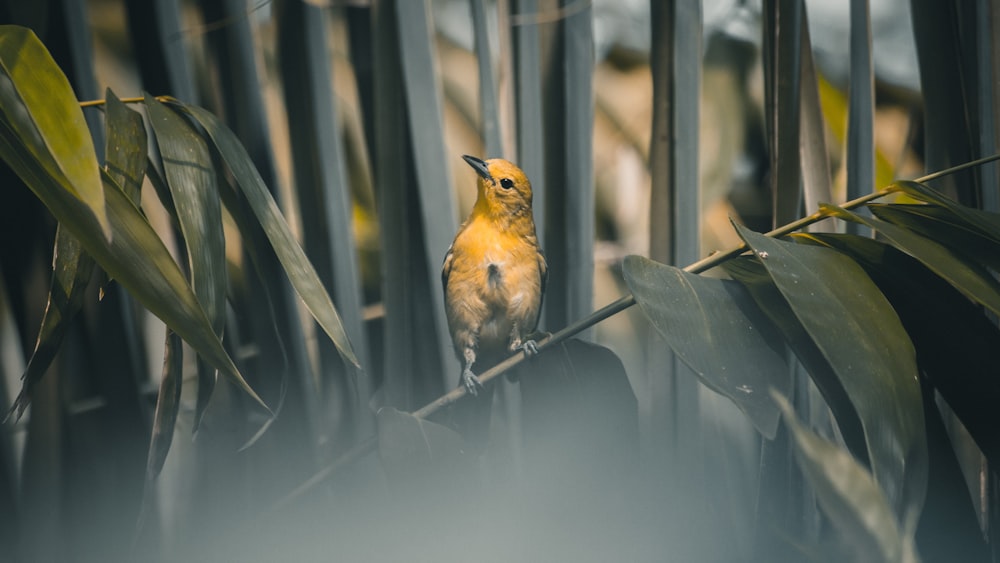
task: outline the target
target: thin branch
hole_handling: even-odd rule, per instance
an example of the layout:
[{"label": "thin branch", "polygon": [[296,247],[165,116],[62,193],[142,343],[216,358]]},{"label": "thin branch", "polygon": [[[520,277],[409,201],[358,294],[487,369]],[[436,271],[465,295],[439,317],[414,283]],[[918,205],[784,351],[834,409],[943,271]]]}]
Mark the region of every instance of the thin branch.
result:
[{"label": "thin branch", "polygon": [[[104,99],[91,100],[78,102],[81,108],[105,106],[106,102],[105,98]],[[128,104],[145,102],[143,97],[132,97],[130,98],[122,98],[118,101]],[[174,99],[169,96],[154,96],[155,99],[161,102],[168,102]]]},{"label": "thin branch", "polygon": [[971,168],[994,161],[1000,160],[1000,154],[997,154],[985,157],[929,174],[913,180],[918,183],[925,183],[932,180]]},{"label": "thin branch", "polygon": [[[334,474],[340,469],[360,459],[375,450],[377,445],[377,436],[370,436],[357,444],[274,504],[275,509],[285,506]],[[561,342],[632,306],[637,302],[632,294],[622,297],[599,310],[559,331],[540,340],[537,347],[540,352]],[[725,252],[717,252],[682,269],[690,273],[701,273],[745,252],[747,248],[744,243]],[[441,409],[462,399],[467,393],[465,386],[459,386],[413,413],[414,417],[425,418]],[[826,218],[828,214],[819,211],[766,233],[770,237],[784,236]],[[511,356],[479,375],[479,379],[484,385],[524,361],[527,355],[523,353]],[[976,166],[1000,159],[999,153],[917,178],[916,182],[923,183]],[[857,198],[841,205],[842,209],[852,209],[899,191],[893,184],[883,189]]]}]

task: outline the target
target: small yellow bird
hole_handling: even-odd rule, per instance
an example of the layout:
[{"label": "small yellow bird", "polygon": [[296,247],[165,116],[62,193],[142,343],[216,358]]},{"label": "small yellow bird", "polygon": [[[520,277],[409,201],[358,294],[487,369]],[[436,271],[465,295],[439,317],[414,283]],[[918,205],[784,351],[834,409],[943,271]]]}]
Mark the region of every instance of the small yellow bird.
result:
[{"label": "small yellow bird", "polygon": [[477,199],[469,216],[460,228],[445,257],[442,272],[447,318],[456,354],[463,367],[461,382],[473,396],[483,385],[471,370],[478,356],[498,361],[508,354],[520,350],[528,354],[537,352],[536,342],[527,338],[537,326],[547,273],[547,264],[538,243],[532,212],[532,191],[530,182],[522,170],[504,159],[483,160],[465,154],[464,159],[477,173]]}]

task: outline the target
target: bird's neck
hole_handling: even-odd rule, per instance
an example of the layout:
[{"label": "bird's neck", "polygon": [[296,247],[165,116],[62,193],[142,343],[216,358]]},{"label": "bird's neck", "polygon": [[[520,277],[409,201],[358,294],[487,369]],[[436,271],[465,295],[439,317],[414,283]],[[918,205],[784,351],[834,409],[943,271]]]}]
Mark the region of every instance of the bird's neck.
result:
[{"label": "bird's neck", "polygon": [[531,207],[526,205],[515,206],[503,205],[489,200],[481,194],[477,199],[472,212],[472,216],[492,222],[497,227],[510,234],[524,236],[535,236],[535,229]]}]

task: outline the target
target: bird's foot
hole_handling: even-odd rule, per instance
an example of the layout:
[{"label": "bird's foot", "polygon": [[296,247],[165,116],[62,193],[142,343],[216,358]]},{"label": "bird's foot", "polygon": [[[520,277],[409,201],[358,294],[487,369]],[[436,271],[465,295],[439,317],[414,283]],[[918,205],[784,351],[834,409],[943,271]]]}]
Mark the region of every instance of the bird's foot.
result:
[{"label": "bird's foot", "polygon": [[540,340],[551,336],[551,333],[541,331],[537,331],[528,335],[525,341],[514,348],[514,351],[520,351],[524,352],[525,356],[529,358],[538,354],[538,340]]},{"label": "bird's foot", "polygon": [[468,393],[474,396],[478,395],[479,390],[483,388],[483,385],[480,379],[468,368],[463,371],[462,378],[462,382]]},{"label": "bird's foot", "polygon": [[531,339],[525,341],[516,348],[524,353],[526,357],[530,357],[538,354],[538,345],[536,341]]}]

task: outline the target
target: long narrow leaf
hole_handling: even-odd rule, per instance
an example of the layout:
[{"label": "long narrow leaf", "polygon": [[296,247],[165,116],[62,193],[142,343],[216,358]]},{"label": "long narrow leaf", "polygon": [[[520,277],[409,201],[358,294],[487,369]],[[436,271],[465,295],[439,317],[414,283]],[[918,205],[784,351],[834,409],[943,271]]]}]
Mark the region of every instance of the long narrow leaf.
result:
[{"label": "long narrow leaf", "polygon": [[540,243],[545,249],[545,205],[546,197],[544,163],[542,95],[542,83],[540,67],[539,26],[531,25],[517,25],[514,21],[515,17],[522,14],[533,14],[537,12],[537,0],[510,0],[510,12],[513,66],[513,78],[516,91],[517,164],[532,181],[534,199],[533,212]]},{"label": "long narrow leaf", "polygon": [[15,420],[20,418],[29,404],[31,391],[45,373],[55,356],[61,344],[69,323],[82,307],[85,289],[93,271],[94,260],[84,253],[79,241],[65,227],[61,226],[57,229],[53,260],[53,272],[49,292],[48,300],[34,349],[22,377],[22,387],[7,416],[13,416]]},{"label": "long narrow leaf", "polygon": [[[428,394],[425,389],[441,389],[442,378],[440,373],[453,353],[450,349],[434,355],[441,344],[438,331],[414,330],[415,316],[423,317],[434,304],[415,297],[435,291],[421,267],[425,262],[420,258],[427,243],[419,230],[418,196],[412,188],[412,179],[415,175],[400,59],[401,55],[394,2],[377,2],[371,8],[374,45],[374,98],[373,102],[374,148],[373,168],[377,201],[383,283],[381,295],[385,310],[383,345],[392,354],[384,354],[382,394],[385,404],[401,408],[416,408]],[[427,348],[433,353],[420,354]]]},{"label": "long narrow leaf", "polygon": [[109,176],[118,184],[129,199],[138,206],[140,202],[140,194],[146,167],[147,153],[147,138],[142,116],[122,102],[109,88],[105,95],[106,117],[106,128],[105,169]]},{"label": "long narrow leaf", "polygon": [[850,0],[850,70],[847,154],[847,199],[854,199],[872,191],[875,176],[874,167],[874,75],[871,48],[871,27],[868,0]]},{"label": "long narrow leaf", "polygon": [[[971,2],[962,3],[942,2],[938,0],[911,0],[910,5],[919,72],[923,114],[924,165],[927,170],[940,170],[972,160],[972,132],[970,128],[977,120],[968,103],[967,79],[963,75],[968,66],[961,55],[963,40],[958,14],[964,4],[968,6]],[[968,170],[936,180],[934,184],[962,203],[969,205],[975,201],[975,173]]]},{"label": "long narrow leaf", "polygon": [[[276,13],[278,34],[277,46],[284,92],[284,105],[288,118],[296,195],[304,234],[303,246],[322,281],[330,290],[333,301],[344,323],[346,332],[362,365],[368,366],[367,340],[362,318],[362,293],[357,252],[353,239],[352,196],[341,139],[331,73],[326,47],[330,40],[324,10],[306,3],[283,3]],[[369,379],[342,377],[346,372],[334,344],[326,341],[319,345],[321,372],[333,374],[333,385],[342,385],[345,391],[352,387],[348,381],[356,379],[357,405],[365,405],[370,397]],[[363,428],[370,422],[366,416],[359,421]]]},{"label": "long narrow leaf", "polygon": [[264,408],[265,404],[245,381],[213,332],[203,309],[161,240],[135,205],[109,177],[103,183],[104,197],[111,234],[107,237],[94,212],[76,197],[47,197],[53,194],[65,193],[46,168],[37,165],[29,147],[5,120],[0,125],[0,153],[26,184],[30,186],[61,224],[77,237],[83,247],[110,276],[117,280],[145,306],[179,334],[216,367],[220,369]]},{"label": "long narrow leaf", "polygon": [[893,512],[890,502],[871,474],[846,452],[802,426],[786,398],[775,392],[773,397],[783,412],[785,420],[794,438],[798,463],[812,484],[820,505],[847,542],[854,548],[856,556],[875,561],[912,563],[918,560],[911,530],[902,530]]},{"label": "long narrow leaf", "polygon": [[876,217],[912,231],[947,247],[954,252],[966,255],[995,270],[1000,272],[1000,242],[993,240],[946,209],[937,205],[869,204],[868,207]]},{"label": "long narrow leaf", "polygon": [[[216,180],[217,176],[207,144],[186,121],[147,93],[145,103],[151,124],[156,136],[164,171],[186,250],[191,280],[196,296],[202,304],[215,333],[221,338],[225,324],[225,309],[227,280],[225,247],[219,190]],[[197,367],[199,384],[194,426],[196,432],[215,385],[217,372],[200,358]]]},{"label": "long narrow leaf", "polygon": [[[545,138],[544,147],[544,163],[546,191],[545,250],[549,264],[548,291],[543,305],[546,322],[549,326],[564,326],[588,313],[593,305],[593,282],[594,194],[592,162],[593,100],[593,7],[581,2],[579,10],[570,11],[547,29],[542,29],[549,54],[543,58]],[[544,11],[545,6],[567,6],[567,1],[538,3]],[[697,183],[688,184],[693,188]]]},{"label": "long narrow leaf", "polygon": [[956,202],[942,193],[926,185],[911,181],[901,181],[894,184],[905,193],[917,199],[942,206],[950,211],[972,226],[981,231],[1000,244],[1000,214],[980,210],[964,206]]},{"label": "long narrow leaf", "polygon": [[[453,161],[446,157],[440,89],[434,55],[433,23],[431,17],[431,3],[426,1],[394,0],[396,33],[399,47],[399,58],[402,74],[402,87],[408,123],[403,130],[408,132],[415,177],[403,184],[407,190],[415,184],[419,205],[420,226],[423,232],[423,257],[429,295],[424,295],[431,307],[428,330],[436,331],[441,358],[449,358],[452,354],[451,340],[447,328],[442,283],[438,274],[444,254],[457,230],[456,219],[457,215],[451,180],[447,173],[447,163]],[[425,285],[422,279],[418,287]],[[450,384],[451,378],[444,378]]]},{"label": "long narrow leaf", "polygon": [[30,29],[8,25],[0,27],[0,111],[4,125],[23,145],[25,150],[17,163],[8,162],[23,179],[23,166],[34,166],[37,175],[49,178],[50,182],[29,182],[29,186],[48,207],[75,208],[77,213],[87,213],[93,216],[106,238],[111,236],[95,148],[86,122],[69,83],[46,49]]},{"label": "long narrow leaf", "polygon": [[162,377],[157,398],[146,468],[146,479],[153,480],[160,473],[171,445],[175,424],[180,407],[182,386],[183,352],[182,339],[168,328],[165,342]]},{"label": "long narrow leaf", "polygon": [[[652,112],[648,163],[651,179],[649,214],[650,219],[649,254],[654,261],[676,265],[695,260],[698,256],[701,212],[698,171],[699,129],[697,124],[700,100],[702,39],[700,5],[696,3],[682,3],[651,1],[650,6],[650,26],[651,30],[650,69],[653,89]],[[659,443],[657,455],[665,455],[667,451],[692,448],[701,427],[699,388],[696,378],[688,377],[688,368],[670,351],[654,344],[652,334],[648,333],[646,358],[652,425],[670,429],[664,433],[672,438]]]},{"label": "long narrow leaf", "polygon": [[[564,186],[558,187],[564,191],[559,194],[551,183],[548,190],[561,199],[550,199],[549,214],[554,211],[564,214],[564,232],[546,238],[550,247],[554,243],[565,244],[566,294],[559,297],[560,287],[551,281],[555,277],[550,267],[550,282],[555,291],[550,293],[553,302],[564,298],[566,318],[549,318],[547,322],[563,325],[587,315],[593,308],[594,240],[595,220],[593,153],[594,103],[593,83],[594,79],[594,21],[591,6],[562,19],[563,58],[561,62],[565,76],[565,96],[561,104],[564,115]],[[688,13],[701,14],[696,3],[686,3]],[[686,46],[679,56],[690,55],[700,44]],[[700,26],[691,26],[686,35],[693,34],[700,39]],[[697,186],[697,167],[694,163],[690,186]],[[696,91],[701,83],[695,79],[684,85]],[[697,64],[692,64],[684,70],[696,74],[701,66]],[[697,121],[697,110],[685,118]],[[693,126],[686,131],[693,131],[697,126]]]},{"label": "long narrow leaf", "polygon": [[628,256],[623,263],[623,273],[626,283],[647,317],[679,357],[693,369],[698,378],[710,388],[732,400],[748,417],[760,433],[773,439],[780,416],[766,390],[772,388],[788,393],[791,383],[779,336],[772,325],[740,284],[727,280],[719,280],[692,274],[636,256]]},{"label": "long narrow leaf", "polygon": [[497,99],[493,68],[493,59],[491,54],[487,22],[485,0],[470,0],[473,24],[475,49],[478,65],[480,107],[481,135],[484,141],[486,155],[490,157],[503,156],[499,120]]},{"label": "long narrow leaf", "polygon": [[[221,370],[263,407],[268,408],[243,378],[223,348],[194,293],[163,243],[139,210],[109,177],[102,182],[112,236],[106,237],[95,216],[74,199],[57,198],[43,201],[56,218],[80,240],[82,246],[109,275],[118,281],[147,308],[179,334],[213,365]],[[55,182],[41,169],[30,165],[28,149],[10,129],[0,122],[0,153],[27,185],[50,186]]]},{"label": "long narrow leaf", "polygon": [[863,427],[855,407],[832,367],[804,327],[760,261],[749,257],[741,257],[727,262],[722,266],[730,276],[745,286],[758,306],[777,328],[806,370],[832,412],[846,444],[859,460],[867,463],[868,457]]},{"label": "long narrow leaf", "polygon": [[1000,284],[989,272],[953,253],[949,249],[934,241],[891,223],[873,218],[867,218],[834,206],[824,206],[832,215],[846,220],[863,224],[876,230],[894,246],[912,256],[943,278],[968,297],[980,303],[996,314],[1000,314]]},{"label": "long narrow leaf", "polygon": [[[833,201],[829,165],[829,158],[826,146],[823,113],[820,101],[817,78],[814,66],[811,41],[805,8],[803,8],[800,53],[801,74],[799,87],[800,109],[800,152],[803,186],[803,193],[806,211],[811,213],[823,202]],[[826,219],[810,227],[810,230],[828,231],[834,229],[838,223]]]},{"label": "long narrow leaf", "polygon": [[984,315],[979,307],[915,259],[888,244],[860,236],[821,234],[795,235],[795,241],[826,246],[848,255],[861,265],[893,305],[915,346],[919,367],[948,403],[971,434],[982,451],[991,461],[1000,459],[1000,436],[994,430],[1000,426],[1000,413],[992,406],[1000,403],[1000,391],[994,383],[996,361],[994,351],[1000,348],[1000,330]]},{"label": "long narrow leaf", "polygon": [[225,243],[222,226],[221,208],[215,172],[207,144],[181,117],[146,93],[145,102],[163,161],[164,171],[186,247],[195,294],[203,306],[214,330],[220,335],[224,324],[226,279],[225,264]]},{"label": "long narrow leaf", "polygon": [[213,115],[200,107],[180,104],[184,111],[188,113],[203,127],[231,171],[268,238],[292,285],[310,312],[337,347],[344,359],[354,365],[358,364],[340,319],[327,292],[301,247],[295,239],[270,193],[242,145],[231,131]]},{"label": "long narrow leaf", "polygon": [[162,372],[153,419],[153,425],[147,455],[144,489],[137,521],[137,531],[142,530],[147,516],[153,505],[154,480],[161,472],[171,445],[181,401],[183,378],[183,348],[182,339],[174,332],[168,328],[166,332]]},{"label": "long narrow leaf", "polygon": [[787,223],[799,217],[802,202],[801,191],[801,173],[799,157],[799,118],[800,44],[802,3],[798,0],[771,0],[764,3],[765,55],[765,99],[766,127],[771,169],[773,222],[775,226]]},{"label": "long narrow leaf", "polygon": [[836,373],[856,408],[864,428],[873,473],[900,517],[912,511],[919,513],[925,494],[927,465],[921,400],[914,349],[894,310],[860,267],[846,257],[833,251],[788,243],[758,234],[737,225],[737,231],[762,262],[793,310]]},{"label": "long narrow leaf", "polygon": [[[997,64],[1000,60],[1000,35],[996,32],[1000,19],[995,15],[998,9],[991,0],[980,0],[965,8],[975,11],[975,26],[976,56],[966,58],[974,58],[977,67],[973,77],[975,84],[974,104],[976,117],[970,114],[970,118],[978,131],[978,138],[973,140],[974,152],[979,158],[997,153],[998,132],[998,106],[1000,93],[993,78]],[[994,162],[985,165],[978,170],[981,183],[981,207],[986,210],[1000,213],[1000,165]]]},{"label": "long narrow leaf", "polygon": [[87,248],[101,266],[132,293],[142,304],[159,317],[212,365],[221,371],[256,402],[266,409],[266,405],[244,379],[223,347],[197,297],[164,245],[141,213],[115,185],[106,183],[105,188],[114,235],[120,239],[105,247]]},{"label": "long narrow leaf", "polygon": [[[53,259],[53,274],[48,301],[34,350],[25,371],[22,375],[23,385],[8,414],[20,418],[30,399],[30,391],[46,371],[61,344],[68,323],[82,307],[85,288],[93,270],[94,260],[84,252],[79,242],[65,227],[60,226],[57,230]],[[106,125],[106,169],[111,177],[122,186],[129,185],[127,192],[132,200],[137,203],[142,177],[142,168],[135,170],[136,166],[144,167],[146,138],[141,116],[124,105],[108,89]]]},{"label": "long narrow leaf", "polygon": [[175,0],[125,0],[124,4],[128,19],[127,26],[135,59],[135,65],[144,88],[159,95],[170,95],[197,104],[198,94],[192,66],[192,59],[188,52],[189,42],[179,40],[189,32],[185,29],[188,24],[182,18],[182,3]]}]

